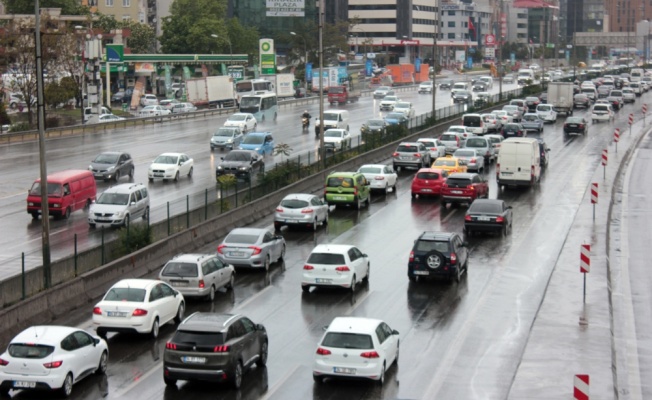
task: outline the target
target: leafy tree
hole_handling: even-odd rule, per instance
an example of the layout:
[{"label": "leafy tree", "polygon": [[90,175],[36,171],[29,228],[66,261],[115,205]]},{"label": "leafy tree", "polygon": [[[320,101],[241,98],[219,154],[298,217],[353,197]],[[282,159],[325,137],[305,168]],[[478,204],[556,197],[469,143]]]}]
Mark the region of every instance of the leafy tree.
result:
[{"label": "leafy tree", "polygon": [[73,97],[74,97],[75,93],[74,92],[70,92],[69,88],[63,87],[55,80],[46,84],[44,92],[45,98],[45,103],[49,105],[52,108],[56,108],[60,104],[64,103]]},{"label": "leafy tree", "polygon": [[[80,0],[41,0],[39,6],[42,8],[61,8],[61,15],[83,15],[88,13],[88,7],[82,6]],[[5,6],[6,14],[34,14],[35,11],[34,0],[2,0]]]},{"label": "leafy tree", "polygon": [[208,53],[216,48],[216,39],[210,35],[215,34],[220,38],[227,38],[226,13],[226,2],[211,0],[174,0],[170,8],[170,16],[163,18],[163,33],[159,39],[163,53]]},{"label": "leafy tree", "polygon": [[6,125],[11,124],[11,121],[7,113],[6,108],[4,101],[3,101],[1,102],[0,103],[0,125]]},{"label": "leafy tree", "polygon": [[148,25],[131,20],[117,21],[113,15],[108,15],[98,14],[98,21],[94,22],[95,26],[99,27],[103,31],[108,32],[117,29],[128,29],[131,31],[131,35],[127,40],[127,47],[134,53],[152,53],[155,51],[156,39],[156,34],[154,29]]}]

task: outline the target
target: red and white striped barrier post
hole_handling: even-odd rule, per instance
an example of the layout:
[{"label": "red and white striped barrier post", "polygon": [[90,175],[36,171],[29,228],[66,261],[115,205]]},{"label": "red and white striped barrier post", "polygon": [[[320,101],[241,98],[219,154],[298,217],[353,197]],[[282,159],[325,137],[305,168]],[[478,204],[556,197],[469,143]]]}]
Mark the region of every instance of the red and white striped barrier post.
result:
[{"label": "red and white striped barrier post", "polygon": [[589,400],[589,374],[579,374],[574,376],[574,400]]},{"label": "red and white striped barrier post", "polygon": [[642,107],[642,111],[643,115],[644,123],[645,124],[647,109],[648,111],[647,106],[647,104],[643,104]]},{"label": "red and white striped barrier post", "polygon": [[606,178],[606,168],[608,160],[608,149],[604,148],[602,152],[602,159],[601,163],[603,167],[603,180],[607,179]]},{"label": "red and white striped barrier post", "polygon": [[634,120],[634,114],[630,112],[628,120],[629,126],[630,135],[631,135],[632,127]]},{"label": "red and white striped barrier post", "polygon": [[586,275],[590,270],[590,256],[591,244],[582,244],[580,251],[580,271],[583,275],[583,303],[585,303],[586,293]]},{"label": "red and white striped barrier post", "polygon": [[595,221],[595,206],[598,202],[598,183],[591,183],[591,203],[593,206],[593,221]]},{"label": "red and white striped barrier post", "polygon": [[617,143],[619,142],[620,134],[620,129],[618,128],[616,128],[614,132],[614,138],[613,138],[615,145],[615,151],[617,154]]}]

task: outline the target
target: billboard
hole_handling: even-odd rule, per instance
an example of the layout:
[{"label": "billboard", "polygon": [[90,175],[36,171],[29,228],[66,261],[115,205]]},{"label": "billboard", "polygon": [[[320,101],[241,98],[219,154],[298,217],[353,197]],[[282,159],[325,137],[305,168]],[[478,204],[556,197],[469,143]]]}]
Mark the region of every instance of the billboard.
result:
[{"label": "billboard", "polygon": [[266,0],[266,17],[305,17],[305,0]]},{"label": "billboard", "polygon": [[276,62],[274,46],[274,39],[260,39],[259,44],[259,51],[260,57],[259,59],[261,74],[266,75],[272,75],[276,74]]}]

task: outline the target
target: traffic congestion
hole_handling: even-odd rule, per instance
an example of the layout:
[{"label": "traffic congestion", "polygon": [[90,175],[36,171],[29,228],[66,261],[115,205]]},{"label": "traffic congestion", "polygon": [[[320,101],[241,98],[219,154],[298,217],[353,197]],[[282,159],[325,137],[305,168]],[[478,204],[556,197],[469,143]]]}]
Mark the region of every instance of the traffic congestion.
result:
[{"label": "traffic congestion", "polygon": [[[51,389],[73,398],[210,398],[217,391],[225,398],[507,398],[528,329],[583,191],[581,182],[587,182],[598,160],[587,157],[600,150],[615,127],[625,127],[628,115],[648,95],[645,80],[632,104],[621,103],[614,81],[621,81],[624,93],[631,84],[625,74],[567,85],[572,100],[570,115],[558,116],[551,95],[511,100],[497,111],[466,114],[439,137],[424,135],[414,141],[400,142],[383,164],[360,165],[355,171],[332,171],[314,192],[288,195],[267,218],[231,231],[221,242],[174,258],[152,275],[116,282],[95,305],[82,304],[51,327],[31,327],[16,337],[0,357],[0,394],[14,398],[31,398],[30,390]],[[64,239],[79,233],[90,247],[99,240],[88,224],[129,225],[130,206],[142,208],[137,217],[157,219],[155,208],[212,184],[219,175],[234,174],[245,180],[283,159],[268,149],[285,142],[296,151],[316,151],[320,138],[302,132],[299,116],[306,111],[318,116],[316,104],[287,107],[276,118],[240,124],[224,147],[213,141],[223,118],[138,128],[139,133],[115,131],[80,144],[70,137],[53,143],[52,169],[84,169],[89,160],[98,191],[84,199],[80,208],[60,206],[60,216],[51,224]],[[327,107],[328,113],[337,114],[338,125],[324,134],[331,152],[341,151],[365,128],[398,112],[410,118],[431,110],[432,93],[417,87],[410,91],[362,98],[354,103]],[[24,197],[5,192],[3,215],[8,226],[25,226]],[[436,91],[438,104],[448,106],[459,100],[468,105],[477,100],[471,80],[462,87]],[[32,184],[15,181],[35,172],[23,167],[36,149],[32,145],[19,145],[14,157],[13,187]],[[35,246],[39,214],[33,214],[27,230],[3,241],[2,246]],[[93,208],[107,203],[120,208],[122,219],[90,221]],[[111,152],[113,165],[128,167],[112,176],[92,166],[102,160],[89,154]],[[586,110],[575,107],[590,82],[597,87],[615,86],[613,90],[597,93]],[[80,148],[73,157],[60,157],[68,145]],[[62,240],[57,254],[70,253],[70,244]],[[484,92],[497,93],[495,82],[481,85]],[[110,186],[120,180],[126,176],[130,183]],[[62,194],[65,190],[66,177],[60,177]],[[230,116],[223,127],[235,126]]]}]

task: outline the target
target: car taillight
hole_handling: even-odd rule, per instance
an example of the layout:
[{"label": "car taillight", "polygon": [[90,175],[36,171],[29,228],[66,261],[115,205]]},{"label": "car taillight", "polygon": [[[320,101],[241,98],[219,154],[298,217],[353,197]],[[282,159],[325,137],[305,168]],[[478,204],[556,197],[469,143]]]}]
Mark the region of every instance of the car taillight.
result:
[{"label": "car taillight", "polygon": [[498,175],[500,172],[500,163],[496,163],[496,174]]},{"label": "car taillight", "polygon": [[175,350],[177,350],[177,345],[174,343],[168,341],[166,344],[166,349]]},{"label": "car taillight", "polygon": [[221,254],[223,254],[223,249],[227,246],[223,244],[222,244],[217,247],[217,252]]},{"label": "car taillight", "polygon": [[411,251],[409,257],[409,261],[414,261],[414,253],[415,252]]},{"label": "car taillight", "polygon": [[93,312],[94,315],[102,315],[102,311],[100,307],[94,307]]},{"label": "car taillight", "polygon": [[531,176],[533,180],[535,176],[535,167],[533,164],[531,167]]},{"label": "car taillight", "polygon": [[460,138],[456,136],[456,142],[459,147],[460,140],[458,139]]},{"label": "car taillight", "polygon": [[49,369],[53,369],[58,368],[63,364],[63,361],[59,360],[61,361],[57,361],[45,363],[43,364],[45,368]]},{"label": "car taillight", "polygon": [[457,258],[456,253],[451,253],[450,259],[451,265],[455,265],[457,261]]},{"label": "car taillight", "polygon": [[501,223],[505,222],[504,221],[504,217],[500,216],[499,215],[496,219],[496,222]]},{"label": "car taillight", "polygon": [[584,126],[585,125],[581,124],[580,123],[579,128],[584,128]]},{"label": "car taillight", "polygon": [[261,253],[263,249],[257,246],[249,246],[249,248],[253,250],[252,256],[253,255],[257,255]]},{"label": "car taillight", "polygon": [[312,209],[304,209],[300,212],[303,214],[309,214],[314,212],[314,210]]},{"label": "car taillight", "polygon": [[133,311],[132,316],[136,317],[143,316],[147,315],[148,311],[143,309],[137,309]]},{"label": "car taillight", "polygon": [[284,210],[283,208],[279,207],[274,211],[279,212],[283,212]]},{"label": "car taillight", "polygon": [[213,352],[220,353],[224,353],[229,351],[230,346],[228,345],[218,345],[214,347]]},{"label": "car taillight", "polygon": [[306,270],[313,270],[314,268],[313,266],[309,265],[305,264],[307,265],[304,265],[303,269]]},{"label": "car taillight", "polygon": [[431,151],[437,151],[437,148],[435,147],[430,148]]},{"label": "car taillight", "polygon": [[364,352],[360,354],[361,357],[366,358],[379,358],[379,354],[375,351],[371,351],[367,352]]},{"label": "car taillight", "polygon": [[519,130],[517,133],[517,136],[521,136],[522,135],[522,131]]},{"label": "car taillight", "polygon": [[9,364],[9,362],[1,358],[0,359],[0,366],[5,366]]},{"label": "car taillight", "polygon": [[475,158],[471,158],[470,163],[476,163],[477,161],[477,159]]},{"label": "car taillight", "polygon": [[377,176],[373,179],[378,180],[383,180],[386,179],[382,176]]},{"label": "car taillight", "polygon": [[201,280],[199,280],[198,285],[199,288],[203,288],[205,287],[205,283],[203,279]]},{"label": "car taillight", "polygon": [[356,187],[354,190],[354,196],[357,196],[358,194],[358,190]]},{"label": "car taillight", "polygon": [[396,152],[391,155],[394,157],[396,157],[400,155],[398,154],[400,153]]},{"label": "car taillight", "polygon": [[339,266],[335,268],[336,271],[341,272],[346,272],[350,271],[349,267],[347,266]]},{"label": "car taillight", "polygon": [[420,153],[415,153],[414,156],[416,158],[420,158],[421,157]]},{"label": "car taillight", "polygon": [[473,185],[469,185],[468,184],[467,189],[472,190],[474,190],[474,186]]},{"label": "car taillight", "polygon": [[319,347],[316,352],[318,354],[323,356],[326,355],[330,355],[332,351]]}]

